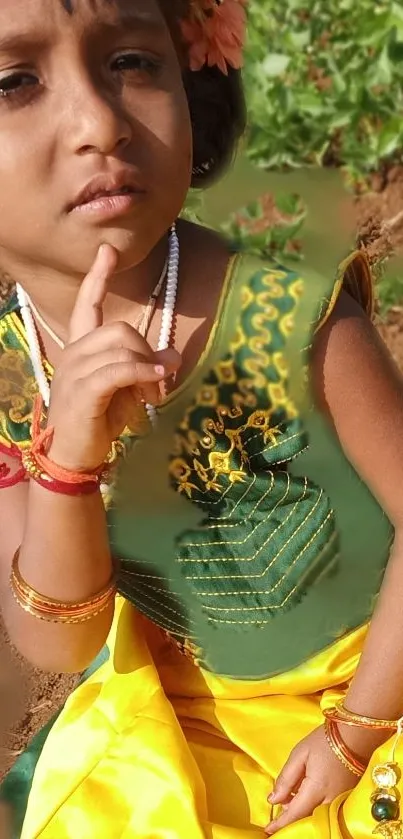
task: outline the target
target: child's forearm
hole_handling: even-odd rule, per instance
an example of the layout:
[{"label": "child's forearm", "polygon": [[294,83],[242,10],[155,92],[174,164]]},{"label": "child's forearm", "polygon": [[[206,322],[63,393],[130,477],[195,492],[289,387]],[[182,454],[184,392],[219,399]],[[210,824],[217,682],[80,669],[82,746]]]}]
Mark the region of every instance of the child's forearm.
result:
[{"label": "child's forearm", "polygon": [[[100,493],[79,497],[69,497],[50,492],[31,482],[25,529],[19,557],[19,569],[24,580],[43,596],[65,603],[79,603],[87,600],[103,590],[111,579],[112,565],[108,541],[105,511]],[[104,644],[113,617],[113,602],[100,614],[83,623],[73,624],[59,624],[42,621],[26,612],[16,603],[10,588],[5,592],[2,606],[7,627],[12,640],[23,655],[42,669],[60,671],[80,671],[86,667]]]},{"label": "child's forearm", "polygon": [[376,607],[370,625],[360,662],[346,698],[346,704],[352,710],[358,710],[370,716],[395,719],[403,715],[403,531],[396,534],[394,545],[386,571]]},{"label": "child's forearm", "polygon": [[[380,719],[397,719],[403,716],[403,528],[396,533],[394,545],[358,667],[345,699],[345,705],[351,711]],[[370,751],[392,735],[391,731],[378,732],[343,726],[343,735],[347,735],[350,746],[367,744]]]}]

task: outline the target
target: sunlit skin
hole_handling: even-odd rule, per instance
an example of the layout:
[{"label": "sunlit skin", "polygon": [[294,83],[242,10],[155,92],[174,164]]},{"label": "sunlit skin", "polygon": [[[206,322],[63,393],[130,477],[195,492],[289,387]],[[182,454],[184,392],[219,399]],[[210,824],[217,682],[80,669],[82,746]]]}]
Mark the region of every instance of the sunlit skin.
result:
[{"label": "sunlit skin", "polygon": [[[187,105],[175,50],[156,1],[80,2],[73,14],[68,14],[61,3],[54,0],[14,0],[11,19],[8,2],[0,6],[0,127],[2,151],[0,162],[1,193],[0,260],[3,267],[18,266],[21,282],[34,270],[65,274],[87,272],[101,242],[111,243],[121,254],[121,269],[141,263],[180,213],[191,178],[191,137]],[[117,171],[121,165],[130,167],[142,190],[130,216],[101,224],[67,211],[78,191],[95,175]],[[38,6],[42,13],[38,28]]]}]

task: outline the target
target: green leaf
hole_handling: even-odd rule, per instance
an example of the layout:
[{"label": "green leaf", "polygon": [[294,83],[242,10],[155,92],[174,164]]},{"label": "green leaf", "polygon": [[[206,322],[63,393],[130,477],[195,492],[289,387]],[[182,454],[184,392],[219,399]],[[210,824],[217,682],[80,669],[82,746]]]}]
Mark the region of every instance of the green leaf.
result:
[{"label": "green leaf", "polygon": [[286,55],[273,53],[268,55],[266,59],[262,62],[261,67],[266,76],[273,78],[282,75],[285,71],[289,65],[290,61],[290,57]]},{"label": "green leaf", "polygon": [[390,120],[382,129],[378,138],[378,153],[380,157],[387,157],[392,155],[401,144],[402,139],[403,127],[402,120],[396,117]]}]

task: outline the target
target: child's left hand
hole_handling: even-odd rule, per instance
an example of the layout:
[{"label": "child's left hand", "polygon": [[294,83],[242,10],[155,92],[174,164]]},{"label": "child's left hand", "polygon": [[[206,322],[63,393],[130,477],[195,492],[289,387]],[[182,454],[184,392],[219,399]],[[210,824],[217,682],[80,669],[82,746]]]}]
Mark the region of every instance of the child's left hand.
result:
[{"label": "child's left hand", "polygon": [[270,804],[282,804],[284,809],[280,816],[266,827],[266,833],[270,836],[290,824],[311,815],[316,807],[323,803],[330,802],[341,793],[354,787],[360,779],[342,765],[330,749],[325,736],[323,725],[310,734],[295,747],[292,752],[277,780],[272,794],[268,799]]}]

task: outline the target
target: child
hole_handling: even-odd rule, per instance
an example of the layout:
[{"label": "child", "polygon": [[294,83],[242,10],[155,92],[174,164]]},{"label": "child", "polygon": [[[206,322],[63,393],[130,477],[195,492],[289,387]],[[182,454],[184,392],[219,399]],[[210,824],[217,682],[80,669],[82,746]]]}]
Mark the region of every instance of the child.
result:
[{"label": "child", "polygon": [[[330,616],[340,607],[322,595],[332,576],[345,572],[349,541],[341,542],[329,495],[304,470],[303,449],[316,447],[287,388],[286,342],[306,298],[304,282],[290,271],[231,254],[228,244],[211,232],[177,220],[189,187],[207,185],[228,163],[245,124],[239,70],[245,22],[245,0],[2,0],[0,11],[0,265],[16,282],[17,296],[1,316],[1,376],[2,494],[0,510],[2,611],[12,641],[29,660],[45,670],[87,673],[52,726],[40,735],[4,784],[3,798],[11,802],[24,839],[88,839],[92,837],[171,837],[233,839],[275,834],[302,839],[370,836],[374,830],[399,837],[399,772],[392,767],[392,741],[403,706],[402,530],[403,396],[401,380],[371,325],[371,278],[364,258],[356,253],[346,263],[326,300],[317,305],[310,367],[315,397],[352,465],[368,485],[394,527],[394,545],[369,630],[364,625],[387,556],[384,542],[374,539],[358,575],[360,556],[348,558],[346,599],[322,633],[310,631],[307,610]],[[129,467],[151,450],[166,476],[161,482],[151,473],[155,493],[171,492],[164,464],[169,454],[169,479],[188,507],[204,519],[178,540],[178,556],[161,561],[133,542],[114,571],[102,494],[109,497],[116,466],[130,446]],[[173,426],[169,450],[158,460],[158,433],[154,449],[132,444],[166,416]],[[387,522],[377,503],[371,501],[365,527],[350,514],[350,531],[374,533],[373,522]],[[369,495],[350,469],[344,490],[360,502]],[[133,471],[140,501],[149,490],[146,471]],[[287,643],[269,640],[278,625]],[[306,614],[291,637],[289,628],[298,614]],[[324,463],[324,482],[330,483],[331,465]],[[374,764],[386,764],[372,778]],[[227,661],[221,654],[229,638]]]}]

